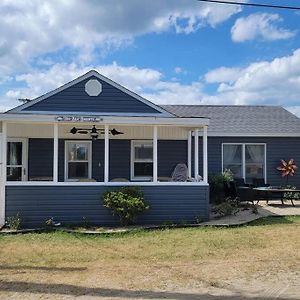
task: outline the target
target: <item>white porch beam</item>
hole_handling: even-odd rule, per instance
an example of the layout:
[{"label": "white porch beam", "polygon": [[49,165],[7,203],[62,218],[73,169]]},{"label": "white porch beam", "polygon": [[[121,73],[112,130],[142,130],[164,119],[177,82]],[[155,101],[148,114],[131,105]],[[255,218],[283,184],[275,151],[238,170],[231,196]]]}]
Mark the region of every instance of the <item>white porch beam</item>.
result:
[{"label": "white porch beam", "polygon": [[3,226],[5,223],[5,191],[6,179],[7,151],[7,124],[6,122],[2,122],[2,150],[1,148],[2,155],[2,159],[1,178],[0,197],[0,226]]},{"label": "white porch beam", "polygon": [[153,126],[153,182],[155,182],[156,183],[158,178],[157,173],[158,168],[157,155],[158,151],[157,148],[158,132],[158,128],[157,126]]},{"label": "white porch beam", "polygon": [[207,126],[204,126],[203,129],[203,179],[204,183],[208,183],[208,157],[207,140]]},{"label": "white porch beam", "polygon": [[58,124],[55,123],[53,127],[53,182],[57,183],[58,181]]},{"label": "white porch beam", "polygon": [[187,154],[188,170],[188,176],[191,177],[192,175],[192,131],[188,131],[187,148]]},{"label": "white porch beam", "polygon": [[194,176],[197,181],[199,174],[199,129],[195,129],[194,134]]},{"label": "white porch beam", "polygon": [[104,128],[105,129],[104,134],[104,182],[107,183],[109,182],[109,125],[105,125]]}]

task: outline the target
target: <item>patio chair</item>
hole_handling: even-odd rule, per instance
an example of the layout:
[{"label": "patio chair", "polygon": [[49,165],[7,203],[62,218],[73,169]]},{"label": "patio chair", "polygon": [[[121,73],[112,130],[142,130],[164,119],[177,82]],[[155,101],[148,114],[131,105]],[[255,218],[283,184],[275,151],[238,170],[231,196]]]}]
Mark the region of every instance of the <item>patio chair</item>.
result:
[{"label": "patio chair", "polygon": [[250,185],[246,183],[245,182],[244,178],[241,178],[237,177],[233,179],[233,180],[238,188],[240,186],[249,187]]},{"label": "patio chair", "polygon": [[253,186],[256,187],[268,187],[271,185],[266,183],[265,182],[264,178],[253,178],[252,183],[253,181]]},{"label": "patio chair", "polygon": [[173,172],[171,178],[172,176],[172,181],[181,182],[186,182],[188,179],[188,169],[186,165],[187,164],[182,163],[178,163],[180,164],[177,164]]},{"label": "patio chair", "polygon": [[237,187],[235,182],[234,181],[230,181],[229,183],[230,189],[230,195],[231,199],[234,199],[238,198],[239,202],[250,202],[254,203],[255,197],[255,193],[253,189],[249,186],[241,186]]}]

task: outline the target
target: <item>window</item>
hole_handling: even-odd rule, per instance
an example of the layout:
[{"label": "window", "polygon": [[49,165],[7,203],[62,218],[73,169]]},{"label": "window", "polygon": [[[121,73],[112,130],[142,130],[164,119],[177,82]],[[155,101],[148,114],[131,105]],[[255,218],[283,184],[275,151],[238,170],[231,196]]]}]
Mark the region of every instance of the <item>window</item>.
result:
[{"label": "window", "polygon": [[134,181],[134,179],[139,180],[148,180],[152,178],[153,174],[153,145],[152,141],[132,141],[131,158],[132,163],[131,164],[131,177]]},{"label": "window", "polygon": [[66,151],[65,154],[65,180],[73,180],[86,179],[91,178],[91,142],[87,141],[88,142],[70,141],[66,141],[65,146]]},{"label": "window", "polygon": [[25,139],[9,139],[7,143],[7,181],[23,181],[27,178],[26,174],[27,156],[26,157],[27,149],[27,140]]},{"label": "window", "polygon": [[235,177],[244,178],[247,183],[252,183],[253,178],[264,178],[266,181],[266,168],[265,164],[266,156],[266,144],[247,144],[223,144],[223,169],[230,169],[233,173]]}]

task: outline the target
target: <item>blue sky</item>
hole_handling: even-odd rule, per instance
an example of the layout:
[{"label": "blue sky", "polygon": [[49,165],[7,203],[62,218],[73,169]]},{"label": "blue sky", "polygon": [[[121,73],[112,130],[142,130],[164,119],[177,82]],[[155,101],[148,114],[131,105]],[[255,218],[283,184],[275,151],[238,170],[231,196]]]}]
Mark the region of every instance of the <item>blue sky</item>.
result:
[{"label": "blue sky", "polygon": [[[299,30],[300,12],[271,9],[223,5],[181,0],[150,1],[136,0],[121,1],[116,0],[106,1],[55,0],[51,1],[4,1],[0,5],[0,79],[1,111],[10,108],[18,104],[17,98],[33,98],[59,86],[91,69],[94,69],[157,103],[168,104],[249,104],[282,105],[300,116],[300,39]],[[285,5],[300,5],[298,0],[265,0],[260,2]]]}]

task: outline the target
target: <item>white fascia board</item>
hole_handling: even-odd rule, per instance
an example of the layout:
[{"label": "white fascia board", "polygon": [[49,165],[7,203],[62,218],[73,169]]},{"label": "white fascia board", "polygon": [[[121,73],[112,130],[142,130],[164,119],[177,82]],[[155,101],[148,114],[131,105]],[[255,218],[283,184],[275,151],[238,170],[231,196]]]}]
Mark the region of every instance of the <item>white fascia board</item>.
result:
[{"label": "white fascia board", "polygon": [[[208,136],[211,137],[259,137],[300,137],[300,130],[299,133],[279,133],[281,132],[273,133],[262,133],[264,132],[257,133],[253,132],[247,133],[240,132],[242,133],[215,132],[208,132]],[[203,135],[201,131],[199,133],[200,136]]]},{"label": "white fascia board", "polygon": [[[209,119],[205,118],[183,118],[173,117],[169,118],[165,117],[136,117],[100,116],[89,116],[92,117],[100,117],[100,121],[96,124],[121,125],[142,125],[175,126],[196,127],[200,127],[209,125]],[[14,122],[23,123],[52,123],[67,124],[84,123],[82,122],[75,122],[57,121],[56,118],[62,115],[40,115],[18,114],[0,114],[0,121]],[[86,124],[93,124],[96,122],[83,122]]]},{"label": "white fascia board", "polygon": [[131,91],[117,83],[93,70],[91,70],[85,74],[67,83],[60,87],[41,96],[19,106],[8,111],[10,113],[22,112],[23,114],[23,109],[27,108],[39,102],[60,92],[86,79],[92,76],[94,76],[99,79],[105,82],[127,94],[147,105],[156,110],[160,112],[162,116],[169,117],[175,117],[175,115],[171,113],[159,106]]}]

